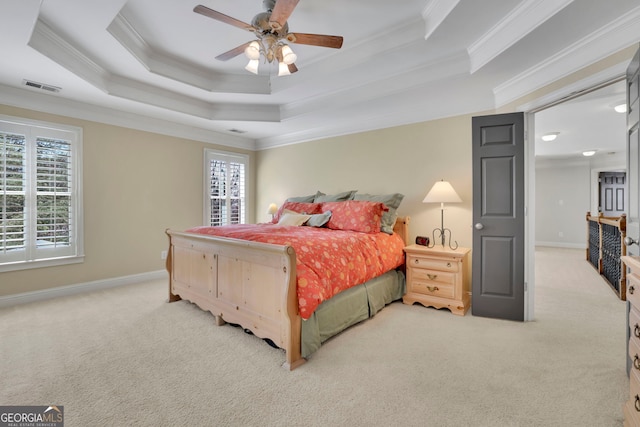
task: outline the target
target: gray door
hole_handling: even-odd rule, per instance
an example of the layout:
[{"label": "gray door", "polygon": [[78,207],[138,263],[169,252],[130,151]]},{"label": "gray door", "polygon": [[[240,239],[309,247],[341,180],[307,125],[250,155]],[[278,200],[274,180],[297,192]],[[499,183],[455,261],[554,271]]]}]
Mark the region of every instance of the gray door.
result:
[{"label": "gray door", "polygon": [[[638,50],[630,64],[627,70],[627,160],[628,203],[627,222],[627,236],[631,237],[636,241],[640,239],[640,136],[639,130],[640,124],[640,50]],[[627,246],[627,254],[631,256],[636,256],[640,255],[639,248],[637,244]],[[627,334],[627,373],[630,372],[632,362],[628,354],[628,340],[630,333],[627,315],[627,326],[626,330]],[[630,304],[627,301],[627,312],[630,308]]]},{"label": "gray door", "polygon": [[625,200],[626,174],[625,172],[601,172],[599,175],[600,199],[600,212],[606,217],[618,217],[626,212]]},{"label": "gray door", "polygon": [[[630,64],[627,70],[627,134],[628,138],[627,143],[628,200],[627,223],[627,235],[638,241],[640,237],[640,139],[639,133],[640,111],[640,49]],[[632,245],[627,248],[627,254],[635,256],[639,255],[638,245]]]},{"label": "gray door", "polygon": [[524,113],[512,113],[508,114],[472,117],[473,169],[473,221],[472,284],[472,315],[524,321],[524,189]]}]

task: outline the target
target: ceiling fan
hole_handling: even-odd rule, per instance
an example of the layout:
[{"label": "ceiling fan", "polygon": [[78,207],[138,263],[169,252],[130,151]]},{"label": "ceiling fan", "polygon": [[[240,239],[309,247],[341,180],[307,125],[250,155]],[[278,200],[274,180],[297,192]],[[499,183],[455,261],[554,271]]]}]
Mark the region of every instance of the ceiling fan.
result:
[{"label": "ceiling fan", "polygon": [[255,15],[250,24],[241,21],[202,5],[195,6],[194,12],[254,33],[258,39],[245,43],[217,56],[217,60],[226,61],[235,57],[244,52],[249,59],[249,63],[245,68],[257,75],[260,54],[269,64],[276,60],[279,64],[279,75],[285,75],[293,73],[298,70],[295,64],[297,57],[285,42],[340,49],[343,42],[343,37],[339,36],[289,32],[287,20],[300,0],[262,0],[265,11]]}]

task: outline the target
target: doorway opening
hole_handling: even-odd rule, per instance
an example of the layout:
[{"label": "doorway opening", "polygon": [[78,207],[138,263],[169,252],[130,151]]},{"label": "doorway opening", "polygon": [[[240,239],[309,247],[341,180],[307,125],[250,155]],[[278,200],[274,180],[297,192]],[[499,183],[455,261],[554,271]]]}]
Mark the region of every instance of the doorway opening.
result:
[{"label": "doorway opening", "polygon": [[[589,232],[589,214],[598,216],[602,210],[612,206],[614,212],[611,216],[620,216],[620,207],[623,213],[627,211],[626,182],[620,188],[601,186],[603,176],[607,181],[627,181],[626,124],[626,114],[617,112],[615,107],[626,103],[626,84],[623,78],[584,92],[583,95],[542,107],[532,112],[534,124],[535,140],[533,149],[535,169],[534,174],[535,214],[534,251],[552,248],[567,249],[567,256],[579,256],[588,263]],[[555,139],[551,141],[542,140],[542,135],[555,134]],[[534,283],[538,283],[538,272],[543,266],[536,265]],[[593,152],[590,157],[584,152]],[[612,292],[611,298],[618,298]],[[603,279],[603,289],[607,284]]]},{"label": "doorway opening", "polygon": [[[625,183],[626,177],[626,114],[617,112],[615,107],[626,103],[626,85],[623,79],[577,97],[535,112],[535,242],[536,246],[547,246],[580,249],[586,249],[586,214],[597,215],[611,206],[611,216],[619,216],[626,211]],[[555,133],[555,140],[545,141],[542,136]],[[603,176],[605,181],[612,184],[602,183]]]}]

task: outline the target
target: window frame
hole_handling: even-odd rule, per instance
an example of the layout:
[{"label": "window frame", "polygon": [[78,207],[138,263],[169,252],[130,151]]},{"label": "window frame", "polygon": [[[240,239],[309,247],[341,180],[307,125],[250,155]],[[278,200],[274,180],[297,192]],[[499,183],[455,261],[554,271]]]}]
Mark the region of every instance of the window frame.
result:
[{"label": "window frame", "polygon": [[[207,226],[212,226],[211,221],[211,205],[210,201],[212,196],[210,189],[211,172],[210,165],[210,160],[219,160],[227,162],[232,162],[244,164],[244,196],[242,206],[243,219],[241,218],[240,223],[247,223],[249,216],[250,203],[249,202],[249,189],[248,185],[250,181],[250,159],[249,155],[245,154],[220,150],[208,148],[204,148],[203,175],[203,224]],[[230,201],[229,191],[225,200]],[[229,222],[220,225],[227,225],[231,222]],[[226,216],[231,219],[231,214]]]},{"label": "window frame", "polygon": [[[21,251],[25,256],[13,257],[7,257],[2,253],[4,248],[0,248],[0,272],[13,271],[79,263],[84,262],[83,188],[82,151],[83,139],[82,128],[73,126],[4,115],[0,115],[0,131],[7,133],[15,133],[25,136],[24,182],[25,202],[25,209],[24,226],[26,235],[25,248]],[[37,148],[36,143],[38,138],[47,139],[58,139],[68,141],[71,148],[69,182],[70,211],[71,225],[68,234],[70,238],[69,247],[52,249],[46,248],[37,248],[37,234],[33,232],[37,226],[37,202],[38,196],[44,194],[37,189],[38,181],[36,177],[38,166]]]}]

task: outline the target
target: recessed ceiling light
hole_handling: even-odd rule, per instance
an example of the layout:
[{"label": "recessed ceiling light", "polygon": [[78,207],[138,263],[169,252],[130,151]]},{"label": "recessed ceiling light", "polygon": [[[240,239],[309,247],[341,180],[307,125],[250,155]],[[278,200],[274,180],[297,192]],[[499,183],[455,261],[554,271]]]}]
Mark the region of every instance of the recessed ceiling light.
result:
[{"label": "recessed ceiling light", "polygon": [[545,134],[540,138],[544,141],[548,141],[546,142],[552,141],[556,139],[560,132],[552,132],[550,133]]},{"label": "recessed ceiling light", "polygon": [[588,150],[590,151],[585,151],[581,154],[583,154],[583,156],[587,156],[587,157],[595,155],[596,151],[597,150]]},{"label": "recessed ceiling light", "polygon": [[615,111],[619,113],[623,113],[627,112],[627,104],[625,103],[617,105],[614,108]]}]

